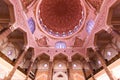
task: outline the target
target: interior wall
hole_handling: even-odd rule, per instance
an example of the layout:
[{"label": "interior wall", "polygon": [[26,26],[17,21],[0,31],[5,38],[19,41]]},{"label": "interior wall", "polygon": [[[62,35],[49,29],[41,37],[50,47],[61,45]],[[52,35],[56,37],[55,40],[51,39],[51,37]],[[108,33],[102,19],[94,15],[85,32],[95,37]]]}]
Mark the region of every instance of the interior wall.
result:
[{"label": "interior wall", "polygon": [[84,80],[84,76],[82,70],[81,69],[79,70],[72,70],[72,74],[71,72],[73,79],[74,80]]},{"label": "interior wall", "polygon": [[46,70],[37,70],[36,76],[35,80],[48,80],[48,71]]},{"label": "interior wall", "polygon": [[[115,80],[119,80],[120,78],[120,72],[119,74],[120,68],[120,58],[108,66],[108,70],[109,68],[112,73]],[[102,70],[96,74],[94,76],[96,80],[110,80],[104,70],[105,69]],[[89,80],[93,80],[91,77]]]},{"label": "interior wall", "polygon": [[[3,59],[2,58],[1,56],[0,59],[0,80],[3,80],[4,78],[4,77],[8,76],[9,73],[12,69],[14,67]],[[12,80],[25,80],[26,76],[26,75],[21,72],[22,71],[16,70],[14,76],[13,74]],[[32,80],[30,78],[27,80]]]}]

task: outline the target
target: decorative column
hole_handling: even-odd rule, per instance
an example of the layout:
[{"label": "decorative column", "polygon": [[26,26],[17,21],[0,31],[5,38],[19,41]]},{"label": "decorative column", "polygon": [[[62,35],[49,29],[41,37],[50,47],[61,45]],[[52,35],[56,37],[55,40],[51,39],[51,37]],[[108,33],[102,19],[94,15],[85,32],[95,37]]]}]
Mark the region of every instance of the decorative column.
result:
[{"label": "decorative column", "polygon": [[36,80],[36,76],[38,69],[36,67],[35,71],[34,80]]},{"label": "decorative column", "polygon": [[84,76],[84,79],[87,80],[87,78],[84,67],[82,67],[82,71]]},{"label": "decorative column", "polygon": [[86,58],[87,64],[89,68],[92,79],[95,80],[95,78],[93,72],[92,66],[91,66],[89,58]]},{"label": "decorative column", "polygon": [[34,62],[35,61],[31,58],[30,64],[27,71],[26,80],[28,80],[30,72],[32,69]]},{"label": "decorative column", "polygon": [[97,49],[96,50],[96,54],[99,60],[100,60],[103,67],[106,73],[110,79],[110,80],[114,80],[114,79],[111,72],[110,71],[107,67],[106,63],[102,55],[101,56],[101,51]]},{"label": "decorative column", "polygon": [[26,46],[26,47],[20,56],[17,60],[15,65],[8,75],[8,76],[3,79],[6,80],[11,80],[11,79],[13,76],[18,67],[20,63],[23,59],[26,54],[27,50],[28,50],[28,46]]},{"label": "decorative column", "polygon": [[73,80],[72,76],[71,72],[72,74],[72,61],[69,61],[68,64],[68,80]]},{"label": "decorative column", "polygon": [[37,68],[35,75],[35,80],[37,80],[37,76],[38,70]]},{"label": "decorative column", "polygon": [[9,34],[15,30],[16,30],[16,27],[14,26],[10,26],[10,27],[0,34],[0,40],[2,40],[6,38]]},{"label": "decorative column", "polygon": [[51,60],[49,63],[49,69],[48,76],[48,80],[52,80],[53,72],[53,62]]}]

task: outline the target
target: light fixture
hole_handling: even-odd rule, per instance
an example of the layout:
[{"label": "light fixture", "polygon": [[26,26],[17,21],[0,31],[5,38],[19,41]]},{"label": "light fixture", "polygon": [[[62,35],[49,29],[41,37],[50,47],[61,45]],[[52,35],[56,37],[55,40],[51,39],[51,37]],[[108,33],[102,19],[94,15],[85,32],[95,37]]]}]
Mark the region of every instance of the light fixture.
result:
[{"label": "light fixture", "polygon": [[59,49],[63,49],[66,48],[66,43],[62,41],[59,41],[55,43],[55,48]]},{"label": "light fixture", "polygon": [[59,64],[58,67],[62,67],[62,64]]},{"label": "light fixture", "polygon": [[101,61],[98,61],[98,64],[101,64]]},{"label": "light fixture", "polygon": [[111,56],[111,52],[109,50],[107,53],[108,56]]},{"label": "light fixture", "polygon": [[48,65],[49,64],[44,64],[45,69]]},{"label": "light fixture", "polygon": [[38,12],[40,13],[40,9]]},{"label": "light fixture", "polygon": [[12,50],[9,50],[8,52],[8,56],[12,55]]},{"label": "light fixture", "polygon": [[77,65],[75,64],[73,64],[73,67],[77,67]]}]

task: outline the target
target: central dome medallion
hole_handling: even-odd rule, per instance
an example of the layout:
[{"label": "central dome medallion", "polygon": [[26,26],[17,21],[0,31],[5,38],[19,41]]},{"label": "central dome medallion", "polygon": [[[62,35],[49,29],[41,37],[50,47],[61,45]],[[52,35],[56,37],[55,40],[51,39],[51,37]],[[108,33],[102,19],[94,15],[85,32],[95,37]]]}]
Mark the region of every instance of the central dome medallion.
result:
[{"label": "central dome medallion", "polygon": [[53,35],[56,36],[62,37],[70,35],[77,31],[78,31],[79,27],[80,28],[82,20],[83,20],[83,12],[80,0],[42,0],[39,6],[39,18],[40,24],[44,30],[48,32],[48,33]]}]

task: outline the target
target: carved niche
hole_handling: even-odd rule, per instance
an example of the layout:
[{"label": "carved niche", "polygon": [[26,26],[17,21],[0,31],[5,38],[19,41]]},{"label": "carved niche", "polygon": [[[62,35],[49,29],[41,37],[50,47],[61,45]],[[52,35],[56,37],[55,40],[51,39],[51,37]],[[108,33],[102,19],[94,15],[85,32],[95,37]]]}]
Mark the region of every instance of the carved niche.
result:
[{"label": "carved niche", "polygon": [[75,39],[74,46],[72,47],[82,47],[84,43],[84,41],[77,37]]},{"label": "carved niche", "polygon": [[38,45],[38,46],[43,47],[47,47],[48,45],[47,44],[46,37],[45,36],[41,38],[36,40],[36,41]]}]

